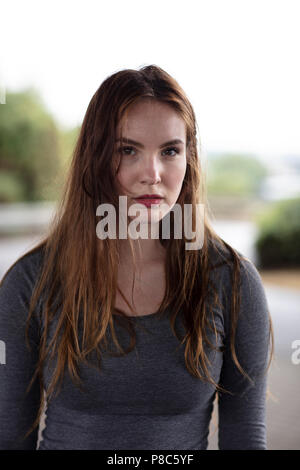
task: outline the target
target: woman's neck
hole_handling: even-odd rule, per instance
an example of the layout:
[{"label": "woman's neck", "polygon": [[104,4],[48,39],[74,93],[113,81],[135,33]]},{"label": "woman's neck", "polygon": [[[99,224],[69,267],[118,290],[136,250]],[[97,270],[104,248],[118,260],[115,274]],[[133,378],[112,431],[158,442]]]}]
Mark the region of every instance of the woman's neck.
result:
[{"label": "woman's neck", "polygon": [[[131,240],[134,252],[135,257],[135,261],[138,268],[159,262],[165,262],[166,250],[161,244],[159,239],[153,239],[149,238],[145,239]],[[131,250],[130,243],[128,239],[120,240],[120,262],[124,265],[133,266],[133,263]]]}]

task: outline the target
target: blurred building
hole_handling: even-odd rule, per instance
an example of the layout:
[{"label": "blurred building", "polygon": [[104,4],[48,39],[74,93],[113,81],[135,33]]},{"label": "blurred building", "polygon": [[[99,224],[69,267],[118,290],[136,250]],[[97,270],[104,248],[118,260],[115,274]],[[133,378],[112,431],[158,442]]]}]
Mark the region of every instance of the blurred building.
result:
[{"label": "blurred building", "polygon": [[261,186],[260,195],[261,198],[266,201],[273,201],[290,198],[299,197],[300,195],[300,155],[288,155],[279,158],[271,159],[265,162],[268,167],[269,175],[264,180]]}]

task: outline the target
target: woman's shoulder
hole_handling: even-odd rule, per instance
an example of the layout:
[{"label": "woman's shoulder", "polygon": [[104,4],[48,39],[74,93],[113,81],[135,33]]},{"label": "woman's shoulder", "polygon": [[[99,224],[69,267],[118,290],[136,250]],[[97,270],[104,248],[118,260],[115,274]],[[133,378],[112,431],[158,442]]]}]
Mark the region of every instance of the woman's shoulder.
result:
[{"label": "woman's shoulder", "polygon": [[0,286],[2,292],[15,291],[21,291],[25,293],[32,290],[36,282],[38,276],[43,264],[44,252],[44,244],[39,244],[19,257],[6,271],[1,279]]},{"label": "woman's shoulder", "polygon": [[0,283],[0,325],[1,339],[5,345],[5,348],[12,368],[16,370],[20,368],[24,370],[31,365],[32,353],[27,351],[27,339],[29,341],[30,346],[38,346],[40,338],[39,336],[40,324],[39,308],[36,304],[32,312],[31,321],[27,322],[29,315],[31,300],[36,281],[37,281],[43,253],[42,248],[36,248],[25,253],[16,260],[5,273]]},{"label": "woman's shoulder", "polygon": [[267,325],[269,308],[267,299],[262,279],[258,270],[254,263],[247,257],[227,244],[218,243],[217,249],[213,249],[211,277],[219,293],[220,297],[225,308],[224,312],[229,321],[231,308],[234,294],[238,293],[240,298],[239,309],[240,317],[247,319],[246,326],[250,322],[257,326],[262,324]]},{"label": "woman's shoulder", "polygon": [[260,285],[262,284],[262,280],[258,270],[253,261],[229,244],[220,239],[221,240],[215,240],[209,244],[209,262],[211,274],[223,278],[223,281],[229,283],[235,275],[239,274],[240,282],[242,284],[249,282]]},{"label": "woman's shoulder", "polygon": [[214,286],[218,290],[221,297],[228,306],[231,302],[233,294],[238,291],[241,297],[242,304],[245,310],[256,307],[258,310],[267,308],[267,302],[265,290],[261,276],[253,261],[242,253],[221,240],[211,244],[209,252],[210,254],[210,272],[209,276],[211,281]]}]

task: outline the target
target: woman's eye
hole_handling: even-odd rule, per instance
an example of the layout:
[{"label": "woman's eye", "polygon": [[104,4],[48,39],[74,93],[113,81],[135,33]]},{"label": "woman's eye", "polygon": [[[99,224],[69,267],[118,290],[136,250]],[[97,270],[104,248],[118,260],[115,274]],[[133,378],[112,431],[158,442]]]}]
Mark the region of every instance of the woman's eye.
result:
[{"label": "woman's eye", "polygon": [[[134,151],[135,150],[131,147],[121,147],[119,150],[120,153],[124,153],[126,155],[131,155],[131,153],[129,152]],[[128,152],[126,151],[130,151]]]},{"label": "woman's eye", "polygon": [[175,155],[174,154],[171,155],[170,153],[169,156],[175,156],[177,154],[179,153],[179,149],[175,147],[170,147],[172,148],[168,148],[164,151],[167,152],[174,151],[175,153]]},{"label": "woman's eye", "polygon": [[[121,147],[119,150],[119,152],[125,155],[134,155],[130,152],[135,152],[134,148],[132,147],[127,146],[125,147]],[[163,153],[163,154],[168,151],[167,156],[175,157],[174,156],[179,153],[179,149],[175,147],[171,147],[164,150]],[[172,154],[168,152],[170,152],[175,152]]]}]

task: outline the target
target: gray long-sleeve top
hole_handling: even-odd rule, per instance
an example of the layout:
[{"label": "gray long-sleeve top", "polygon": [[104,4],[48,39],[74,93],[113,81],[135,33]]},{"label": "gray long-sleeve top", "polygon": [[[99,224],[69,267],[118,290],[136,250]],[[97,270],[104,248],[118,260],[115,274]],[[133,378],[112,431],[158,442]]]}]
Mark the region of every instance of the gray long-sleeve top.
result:
[{"label": "gray long-sleeve top", "polygon": [[[59,395],[51,399],[47,407],[46,425],[38,450],[46,449],[161,450],[195,450],[207,448],[209,427],[216,391],[212,385],[194,377],[185,369],[184,348],[172,333],[167,310],[161,318],[157,313],[133,318],[137,341],[135,349],[121,358],[104,353],[101,371],[83,364],[79,376],[83,379],[84,391],[75,386],[67,372]],[[238,371],[232,359],[229,344],[230,320],[230,297],[231,287],[229,266],[222,266],[217,269],[220,276],[218,282],[219,296],[225,309],[214,308],[214,316],[217,329],[221,331],[218,341],[218,346],[224,346],[224,350],[219,352],[206,350],[211,364],[210,371],[215,381],[234,394],[220,393],[218,399],[219,429],[219,449],[267,449],[265,419],[267,376],[264,372],[267,364],[269,333],[268,308],[265,293],[259,273],[251,261],[243,260],[241,274],[241,303],[236,338],[236,352],[241,365],[254,381],[253,385]],[[26,396],[25,392],[34,371],[38,358],[39,329],[37,320],[30,328],[30,344],[34,346],[31,352],[25,345],[25,323],[27,318],[29,302],[41,263],[41,253],[37,251],[24,257],[13,267],[5,278],[0,290],[0,339],[1,343],[0,380],[0,449],[36,449],[38,432],[34,431],[24,442],[20,438],[32,424],[37,414],[40,396],[39,386],[37,382]],[[129,345],[129,337],[125,330],[116,324],[116,332],[123,346]],[[176,325],[177,331],[184,335],[181,319],[177,316]],[[45,383],[49,383],[50,373],[46,364],[43,371]],[[212,342],[215,336],[211,333]]]}]

